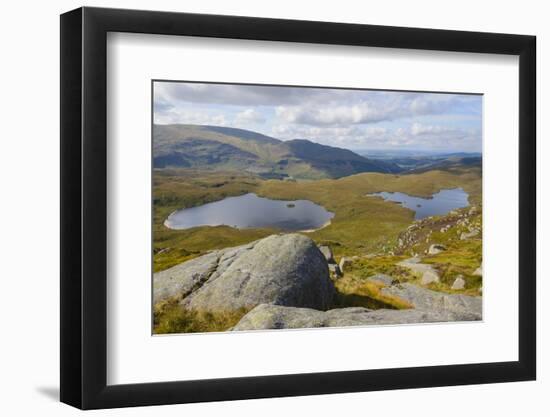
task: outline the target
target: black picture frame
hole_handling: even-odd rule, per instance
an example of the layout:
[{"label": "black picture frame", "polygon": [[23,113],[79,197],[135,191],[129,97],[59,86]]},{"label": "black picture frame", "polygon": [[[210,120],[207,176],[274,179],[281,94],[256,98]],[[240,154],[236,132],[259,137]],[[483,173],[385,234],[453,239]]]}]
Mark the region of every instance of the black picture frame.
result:
[{"label": "black picture frame", "polygon": [[[304,21],[83,7],[61,15],[61,287],[61,401],[82,409],[89,409],[321,394],[534,380],[536,376],[536,48],[536,38],[532,36]],[[519,353],[518,361],[490,363],[248,377],[108,386],[106,382],[107,368],[107,284],[107,179],[106,42],[108,32],[121,32],[327,44],[516,55],[519,59]]]}]

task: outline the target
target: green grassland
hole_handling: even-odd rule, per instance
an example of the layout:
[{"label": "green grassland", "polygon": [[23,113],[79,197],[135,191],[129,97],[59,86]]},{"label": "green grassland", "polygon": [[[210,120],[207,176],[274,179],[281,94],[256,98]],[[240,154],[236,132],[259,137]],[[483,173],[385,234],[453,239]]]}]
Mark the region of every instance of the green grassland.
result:
[{"label": "green grassland", "polygon": [[478,167],[453,171],[432,171],[411,175],[364,173],[338,179],[306,181],[263,180],[251,174],[231,172],[187,170],[155,170],[153,178],[154,210],[153,222],[154,250],[154,270],[159,271],[212,250],[246,243],[277,232],[273,229],[249,229],[241,230],[225,226],[211,227],[200,227],[183,230],[170,230],[162,224],[169,214],[178,209],[192,207],[234,196],[252,192],[264,197],[287,200],[307,199],[321,205],[335,214],[330,225],[314,232],[306,234],[320,244],[329,244],[337,256],[350,256],[390,250],[394,246],[398,236],[413,220],[413,212],[400,206],[365,194],[382,191],[398,191],[422,197],[428,197],[443,188],[463,187],[470,195],[470,203],[479,203],[481,198],[481,176]]}]

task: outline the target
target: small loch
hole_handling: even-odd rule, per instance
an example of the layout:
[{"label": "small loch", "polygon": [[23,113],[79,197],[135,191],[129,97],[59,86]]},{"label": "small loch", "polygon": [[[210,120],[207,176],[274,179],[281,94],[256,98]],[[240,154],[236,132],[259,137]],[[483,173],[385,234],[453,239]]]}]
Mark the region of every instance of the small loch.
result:
[{"label": "small loch", "polygon": [[222,200],[195,207],[178,210],[169,215],[164,223],[167,228],[181,230],[201,226],[217,226],[224,225],[240,229],[255,228],[273,228],[285,231],[308,231],[318,229],[327,225],[335,215],[323,207],[308,200],[275,200],[257,196],[254,192],[235,197],[228,197]]},{"label": "small loch", "polygon": [[426,217],[437,215],[443,215],[455,209],[463,208],[468,206],[468,194],[461,188],[456,188],[452,189],[444,189],[432,195],[431,199],[412,196],[401,192],[381,192],[368,194],[369,197],[380,197],[387,201],[395,202],[406,208],[414,211],[416,220],[422,219]]}]

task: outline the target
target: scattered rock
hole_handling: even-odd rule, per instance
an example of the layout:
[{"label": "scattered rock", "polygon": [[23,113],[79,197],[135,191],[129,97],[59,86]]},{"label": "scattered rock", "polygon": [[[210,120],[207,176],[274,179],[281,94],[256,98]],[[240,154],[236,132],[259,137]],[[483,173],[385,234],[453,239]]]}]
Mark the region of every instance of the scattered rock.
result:
[{"label": "scattered rock", "polygon": [[367,281],[375,281],[385,285],[386,286],[390,286],[394,282],[394,278],[388,275],[384,274],[377,274],[367,278],[366,282]]},{"label": "scattered rock", "polygon": [[324,246],[319,246],[319,249],[326,259],[328,263],[335,263],[334,256],[333,258],[333,253],[330,247],[329,246],[323,245]]},{"label": "scattered rock", "polygon": [[421,261],[422,260],[418,257],[414,257],[407,259],[397,264],[399,265],[409,267],[408,265],[411,264],[419,264]]},{"label": "scattered rock", "polygon": [[326,259],[311,239],[298,233],[297,234],[273,235],[246,245],[215,251],[161,272],[154,274],[154,303],[169,298],[181,300],[180,304],[185,308],[208,311],[235,310],[243,307],[248,308],[264,303],[298,307],[306,307],[324,310],[331,305],[335,292],[334,287],[330,279]]},{"label": "scattered rock", "polygon": [[396,264],[403,267],[408,268],[415,273],[421,275],[421,285],[427,285],[434,282],[439,282],[440,278],[438,273],[431,265],[425,264],[420,263],[421,259],[417,257],[413,257],[403,261]]},{"label": "scattered rock", "polygon": [[461,233],[460,238],[460,240],[465,240],[476,236],[479,234],[479,230],[475,229],[473,231],[469,232],[465,232]]},{"label": "scattered rock", "polygon": [[444,245],[440,244],[433,244],[429,247],[428,254],[432,255],[440,253],[446,250],[446,248]]},{"label": "scattered rock", "polygon": [[342,257],[339,264],[339,268],[342,274],[346,272],[344,271],[350,266],[352,262],[350,258]]},{"label": "scattered rock", "polygon": [[482,263],[473,273],[473,275],[478,276],[483,276],[483,274]]},{"label": "scattered rock", "polygon": [[435,270],[427,270],[422,274],[421,283],[423,285],[427,285],[432,283],[436,283],[440,281],[440,278],[438,274]]},{"label": "scattered rock", "polygon": [[330,273],[334,276],[332,277],[338,278],[342,276],[343,275],[341,270],[338,264],[328,264],[328,266]]},{"label": "scattered rock", "polygon": [[466,283],[462,275],[459,275],[455,280],[452,285],[451,288],[453,290],[461,290],[465,288],[465,285]]}]

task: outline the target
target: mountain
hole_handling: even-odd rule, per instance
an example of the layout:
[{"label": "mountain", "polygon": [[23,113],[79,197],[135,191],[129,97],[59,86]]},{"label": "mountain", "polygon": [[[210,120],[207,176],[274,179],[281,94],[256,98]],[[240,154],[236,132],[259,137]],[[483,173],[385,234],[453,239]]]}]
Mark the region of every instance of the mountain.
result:
[{"label": "mountain", "polygon": [[294,156],[308,162],[315,168],[328,173],[332,178],[336,178],[362,172],[373,172],[392,173],[399,172],[400,168],[395,164],[388,162],[368,159],[353,152],[345,149],[323,145],[303,139],[297,139],[285,142]]},{"label": "mountain", "polygon": [[280,178],[289,177],[302,179],[337,178],[363,172],[395,173],[401,170],[399,166],[391,162],[366,158],[346,149],[323,145],[302,139],[283,141],[256,132],[240,129],[216,126],[194,125],[153,125],[153,164],[155,168],[181,167],[244,170],[269,178]]}]

